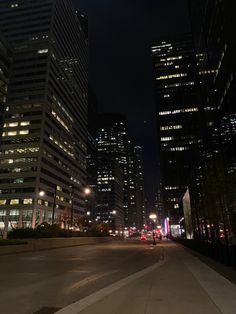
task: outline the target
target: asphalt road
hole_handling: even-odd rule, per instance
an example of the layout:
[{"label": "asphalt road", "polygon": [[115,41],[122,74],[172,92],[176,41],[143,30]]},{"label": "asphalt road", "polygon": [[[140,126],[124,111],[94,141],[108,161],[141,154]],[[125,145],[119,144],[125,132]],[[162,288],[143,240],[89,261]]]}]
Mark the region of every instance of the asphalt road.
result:
[{"label": "asphalt road", "polygon": [[151,242],[133,241],[128,240],[121,242],[111,242],[102,244],[81,246],[29,253],[25,253],[1,256],[0,267],[0,314],[52,314],[58,309],[77,301],[86,296],[96,291],[149,266],[157,262],[162,254],[161,244],[152,247]]}]

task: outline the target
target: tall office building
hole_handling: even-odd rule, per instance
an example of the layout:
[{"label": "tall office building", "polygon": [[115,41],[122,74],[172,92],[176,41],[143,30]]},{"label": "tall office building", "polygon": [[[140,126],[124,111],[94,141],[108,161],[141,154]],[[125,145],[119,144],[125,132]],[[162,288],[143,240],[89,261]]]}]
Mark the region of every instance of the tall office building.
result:
[{"label": "tall office building", "polygon": [[145,200],[144,179],[143,159],[142,152],[142,147],[140,146],[135,145],[134,148],[134,157],[135,155],[134,161],[135,181],[135,190],[136,210],[137,214],[136,219],[136,225],[138,229],[139,230],[143,229],[143,225],[146,224],[146,207]]},{"label": "tall office building", "polygon": [[87,61],[88,49],[86,40],[71,0],[30,0],[9,1],[1,0],[0,5],[0,27],[3,33],[14,49],[14,60],[4,121],[4,128],[1,151],[0,196],[0,209],[6,229],[7,225],[20,226],[30,226],[34,227],[44,221],[51,223],[57,222],[68,226],[68,216],[77,216],[84,212],[84,202],[83,189],[86,178],[87,105]]},{"label": "tall office building", "polygon": [[235,58],[236,47],[235,36],[232,36],[232,30],[236,27],[235,14],[235,1],[229,0],[217,1],[214,0],[210,1],[189,1],[189,11],[196,53],[199,58],[198,62],[199,72],[200,90],[202,101],[203,112],[202,119],[206,122],[204,138],[204,146],[203,153],[194,167],[189,188],[191,205],[194,228],[194,236],[204,241],[222,242],[230,247],[232,243],[236,244],[236,184],[235,180],[236,168],[236,115],[235,102],[236,98],[235,89],[235,79],[236,75]]},{"label": "tall office building", "polygon": [[122,170],[123,176],[123,212],[124,226],[128,228],[131,227],[140,231],[145,220],[146,212],[145,213],[144,194],[143,174],[142,157],[142,152],[141,147],[135,146],[133,139],[128,136],[127,123],[126,118],[121,114],[104,114],[99,117],[97,141],[98,145],[98,156],[103,156],[113,158],[118,162]]},{"label": "tall office building", "polygon": [[8,44],[1,33],[0,34],[0,135],[2,132],[3,120],[3,116],[6,103],[7,94],[10,76],[10,71],[12,60],[12,51]]},{"label": "tall office building", "polygon": [[134,143],[133,139],[129,138],[127,144],[127,170],[125,178],[125,181],[124,181],[126,185],[124,191],[124,207],[125,223],[125,227],[128,227],[139,229],[141,228],[141,219],[139,210],[137,207],[137,178],[138,180],[137,173],[137,160],[134,149]]},{"label": "tall office building", "polygon": [[104,156],[98,156],[96,161],[97,163],[97,203],[96,210],[94,215],[95,221],[100,221],[108,224],[109,228],[114,232],[118,232],[123,230],[124,224],[123,199],[124,199],[123,188],[123,170],[121,166],[117,160],[113,157],[108,155],[107,156],[103,155]]},{"label": "tall office building", "polygon": [[155,42],[151,49],[154,67],[155,89],[157,101],[157,121],[159,138],[160,158],[160,169],[161,173],[160,178],[161,197],[160,198],[163,202],[163,206],[166,216],[169,216],[172,225],[177,224],[183,215],[180,205],[180,201],[187,187],[191,164],[195,156],[195,151],[200,146],[199,118],[198,120],[199,101],[196,90],[195,81],[196,68],[195,57],[191,36],[187,34],[180,37],[163,39]]},{"label": "tall office building", "polygon": [[113,159],[120,165],[123,175],[123,182],[122,186],[124,195],[123,196],[122,214],[123,218],[123,227],[124,225],[124,220],[127,204],[125,200],[126,198],[128,186],[128,170],[127,151],[128,143],[127,126],[127,122],[125,116],[121,114],[112,113],[110,114],[104,114],[100,115],[97,124],[97,139],[98,155],[100,158],[100,163],[101,162],[102,155],[107,161],[107,157]]}]

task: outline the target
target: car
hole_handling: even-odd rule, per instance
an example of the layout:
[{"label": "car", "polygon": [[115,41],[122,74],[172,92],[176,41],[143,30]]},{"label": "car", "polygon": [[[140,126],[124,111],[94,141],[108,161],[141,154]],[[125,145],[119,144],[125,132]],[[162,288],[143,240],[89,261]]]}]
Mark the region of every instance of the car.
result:
[{"label": "car", "polygon": [[140,238],[140,240],[146,240],[147,239],[145,235],[141,235]]}]

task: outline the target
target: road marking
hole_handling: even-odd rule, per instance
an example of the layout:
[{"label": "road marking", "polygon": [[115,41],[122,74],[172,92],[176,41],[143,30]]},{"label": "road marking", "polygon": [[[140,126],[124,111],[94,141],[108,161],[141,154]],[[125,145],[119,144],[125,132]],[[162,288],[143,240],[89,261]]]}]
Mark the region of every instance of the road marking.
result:
[{"label": "road marking", "polygon": [[120,289],[126,285],[136,280],[153,271],[164,264],[164,260],[162,260],[157,263],[131,275],[123,279],[119,280],[119,281],[99,290],[99,291],[96,292],[74,303],[69,305],[55,313],[56,314],[77,314],[89,306],[103,299],[112,293]]},{"label": "road marking", "polygon": [[66,291],[67,294],[69,294],[73,291],[72,290],[81,288],[101,278],[105,276],[107,276],[113,273],[118,272],[118,270],[111,270],[113,271],[98,273],[94,274],[85,278],[81,280],[80,280],[67,288]]}]

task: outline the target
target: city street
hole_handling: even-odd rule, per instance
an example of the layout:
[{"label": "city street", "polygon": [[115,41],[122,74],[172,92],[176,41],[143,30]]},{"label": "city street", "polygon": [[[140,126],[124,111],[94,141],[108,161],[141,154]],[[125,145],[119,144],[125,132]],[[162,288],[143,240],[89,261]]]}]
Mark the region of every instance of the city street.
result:
[{"label": "city street", "polygon": [[191,313],[235,313],[236,303],[235,297],[236,293],[236,286],[207,266],[181,246],[168,241],[159,242],[156,246],[152,246],[150,242],[133,240],[129,240],[122,242],[116,242],[59,249],[34,253],[26,253],[2,256],[0,275],[1,280],[0,293],[0,312],[6,314],[31,314],[36,313],[51,314],[57,311],[62,314],[119,313],[144,313],[149,314],[158,313],[157,308],[162,313]]},{"label": "city street", "polygon": [[90,245],[58,249],[47,251],[1,256],[1,261],[0,276],[1,280],[0,291],[0,313],[9,314],[31,314],[43,308],[47,307],[60,308],[65,306],[131,274],[151,265],[157,262],[162,251],[159,247],[154,249],[149,244],[137,242],[117,242],[95,245]]}]

